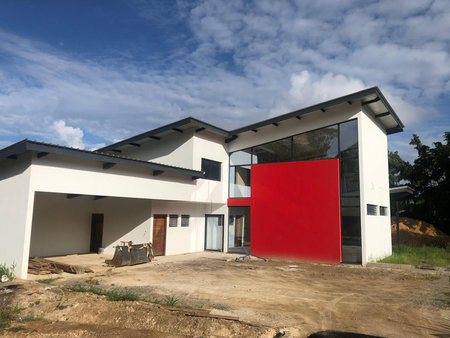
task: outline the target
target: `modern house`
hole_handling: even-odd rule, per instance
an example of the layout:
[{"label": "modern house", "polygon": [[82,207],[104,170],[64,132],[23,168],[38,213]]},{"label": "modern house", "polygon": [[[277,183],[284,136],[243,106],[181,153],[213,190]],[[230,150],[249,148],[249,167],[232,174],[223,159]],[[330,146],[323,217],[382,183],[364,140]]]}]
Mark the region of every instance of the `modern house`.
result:
[{"label": "modern house", "polygon": [[22,141],[0,150],[0,263],[15,264],[17,276],[27,278],[28,257],[97,252],[101,247],[109,254],[120,241],[152,242],[155,255],[169,255],[211,250],[230,252],[249,252],[258,256],[302,259],[336,263],[346,262],[363,264],[391,254],[387,135],[402,131],[403,124],[378,88],[374,87],[365,90],[230,131],[225,130],[193,118],[187,118],[94,151],[88,151],[27,140]]}]

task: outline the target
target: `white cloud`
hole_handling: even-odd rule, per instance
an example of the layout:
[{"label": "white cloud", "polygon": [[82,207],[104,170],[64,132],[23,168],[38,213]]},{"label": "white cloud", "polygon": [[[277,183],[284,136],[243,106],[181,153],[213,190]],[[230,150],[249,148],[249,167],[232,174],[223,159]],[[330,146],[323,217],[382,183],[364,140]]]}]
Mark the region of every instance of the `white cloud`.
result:
[{"label": "white cloud", "polygon": [[71,147],[83,149],[85,146],[83,142],[83,138],[84,132],[79,128],[75,128],[66,125],[65,121],[61,120],[54,122],[51,128],[56,134],[56,137],[62,145],[66,145]]},{"label": "white cloud", "polygon": [[[92,144],[126,137],[190,115],[227,128],[233,128],[369,87],[378,85],[407,126],[421,128],[423,121],[440,118],[433,107],[437,97],[448,97],[450,80],[449,55],[450,6],[447,1],[403,1],[400,5],[389,0],[374,3],[362,1],[231,1],[207,1],[185,2],[180,0],[178,4],[179,16],[175,19],[186,22],[192,31],[182,33],[189,36],[186,41],[176,40],[179,44],[163,68],[156,67],[162,62],[157,54],[147,56],[154,62],[132,63],[119,60],[85,60],[10,33],[0,31],[0,51],[4,64],[0,70],[0,135],[4,138],[15,131],[53,142],[61,142],[57,134],[48,133],[48,126],[63,120],[65,127],[84,131],[84,137],[77,140],[89,148]],[[138,1],[129,4],[137,7],[138,15],[164,25],[168,15],[174,15],[175,8],[168,9],[161,3]],[[89,135],[96,136],[95,142],[86,141]]]}]

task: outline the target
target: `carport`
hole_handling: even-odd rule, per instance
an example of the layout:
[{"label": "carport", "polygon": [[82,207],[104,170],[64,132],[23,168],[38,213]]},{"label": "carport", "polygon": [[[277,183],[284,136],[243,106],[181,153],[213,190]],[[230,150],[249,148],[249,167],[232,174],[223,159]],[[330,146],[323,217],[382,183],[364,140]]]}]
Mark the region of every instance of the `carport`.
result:
[{"label": "carport", "polygon": [[[0,151],[0,190],[0,219],[8,220],[9,226],[0,227],[0,238],[6,239],[2,248],[4,264],[15,264],[18,277],[26,279],[29,256],[49,256],[93,252],[102,247],[108,253],[121,241],[148,242],[152,240],[153,221],[156,214],[168,216],[174,214],[192,216],[188,227],[169,227],[168,221],[164,227],[173,240],[168,242],[164,236],[164,253],[171,254],[200,251],[204,250],[204,214],[227,210],[225,205],[209,200],[198,192],[198,178],[203,178],[203,172],[128,158],[119,156],[64,147],[25,140]],[[205,196],[210,192],[205,190]]]}]

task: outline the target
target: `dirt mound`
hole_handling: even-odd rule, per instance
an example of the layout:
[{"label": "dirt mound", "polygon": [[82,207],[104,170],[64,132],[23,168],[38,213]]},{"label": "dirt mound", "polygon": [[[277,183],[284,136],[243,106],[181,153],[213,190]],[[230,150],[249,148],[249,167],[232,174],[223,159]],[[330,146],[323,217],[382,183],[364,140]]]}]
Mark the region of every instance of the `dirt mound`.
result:
[{"label": "dirt mound", "polygon": [[[415,246],[421,246],[426,245],[444,247],[450,245],[450,237],[432,225],[424,221],[414,219],[406,217],[401,217],[399,225],[400,227],[400,244]],[[397,244],[396,225],[395,217],[392,218],[391,226],[392,240],[393,244]]]}]

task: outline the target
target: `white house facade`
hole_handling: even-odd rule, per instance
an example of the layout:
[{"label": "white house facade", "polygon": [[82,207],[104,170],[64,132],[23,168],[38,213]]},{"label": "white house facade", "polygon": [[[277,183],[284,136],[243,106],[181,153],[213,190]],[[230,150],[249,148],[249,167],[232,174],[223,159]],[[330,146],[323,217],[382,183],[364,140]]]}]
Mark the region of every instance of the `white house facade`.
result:
[{"label": "white house facade", "polygon": [[121,241],[152,242],[156,255],[169,255],[211,250],[254,254],[259,256],[302,259],[336,263],[345,262],[362,264],[391,254],[387,135],[402,131],[403,124],[378,88],[374,87],[365,90],[237,129],[228,131],[193,118],[187,118],[94,151],[89,151],[25,140],[0,150],[0,237],[2,241],[0,263],[16,266],[16,275],[26,279],[29,257],[95,252],[101,249],[110,254]]}]

